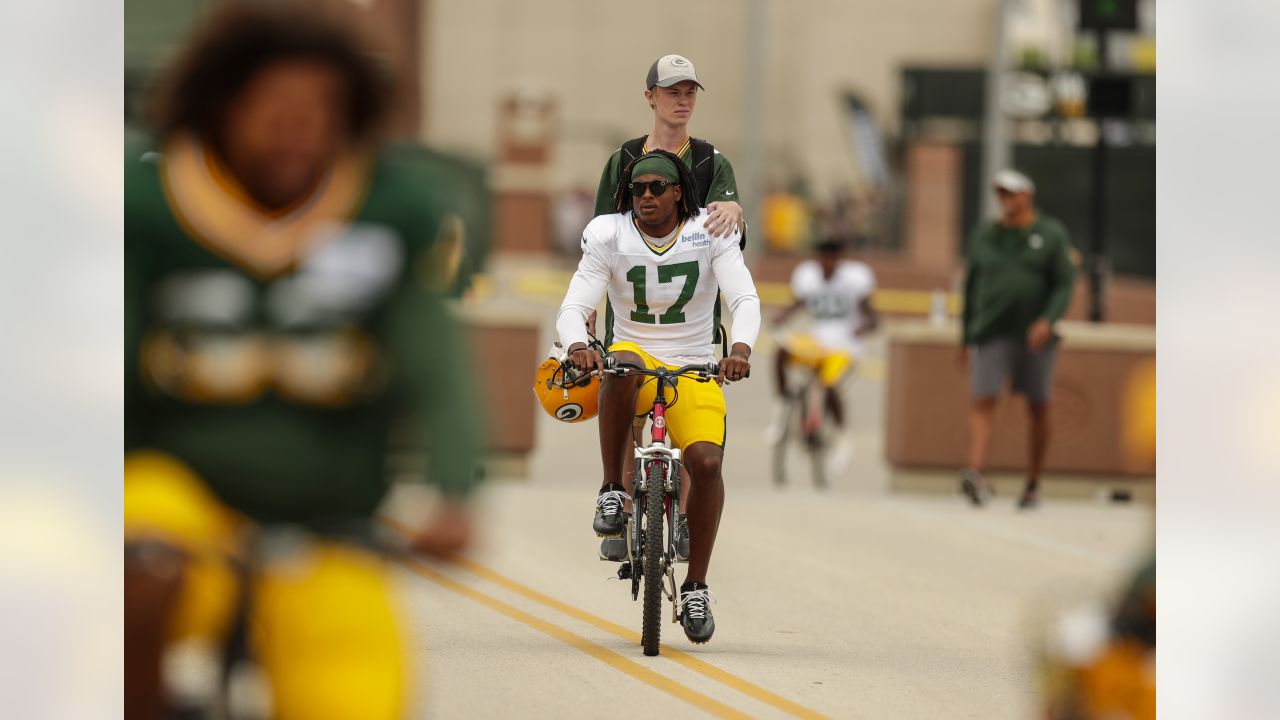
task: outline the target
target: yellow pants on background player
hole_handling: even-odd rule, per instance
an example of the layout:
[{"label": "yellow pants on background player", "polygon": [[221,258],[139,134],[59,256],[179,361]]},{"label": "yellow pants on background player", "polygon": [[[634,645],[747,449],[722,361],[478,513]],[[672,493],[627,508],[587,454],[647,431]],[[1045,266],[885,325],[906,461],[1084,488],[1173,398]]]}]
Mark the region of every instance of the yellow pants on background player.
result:
[{"label": "yellow pants on background player", "polygon": [[[680,378],[677,382],[674,396],[668,395],[665,416],[668,430],[675,445],[683,450],[697,442],[708,442],[723,446],[725,439],[725,427],[727,408],[722,388],[714,381],[698,382],[690,378]],[[662,363],[634,343],[625,341],[612,344],[608,349],[610,353],[621,351],[634,353],[640,357],[647,368],[654,369],[661,367],[674,370],[679,367]],[[637,397],[635,413],[639,417],[643,417],[652,409],[656,396],[657,381],[651,378],[642,378],[643,383]]]},{"label": "yellow pants on background player", "polygon": [[[275,718],[391,720],[404,717],[406,710],[407,663],[400,619],[394,604],[388,569],[375,554],[337,542],[317,541],[287,558],[269,561],[256,575],[251,597],[249,622],[252,651],[271,684]],[[228,560],[241,552],[240,539],[249,522],[220,503],[188,467],[170,456],[143,451],[126,457],[124,477],[124,525],[126,542],[144,540],[163,542],[180,549],[188,556],[177,612],[170,628],[171,642],[199,639],[221,646],[231,626],[237,606],[238,580]]]},{"label": "yellow pants on background player", "polygon": [[790,336],[783,346],[789,357],[790,361],[798,366],[814,370],[823,386],[827,388],[835,387],[855,365],[854,356],[850,353],[824,347],[810,334],[798,333]]}]

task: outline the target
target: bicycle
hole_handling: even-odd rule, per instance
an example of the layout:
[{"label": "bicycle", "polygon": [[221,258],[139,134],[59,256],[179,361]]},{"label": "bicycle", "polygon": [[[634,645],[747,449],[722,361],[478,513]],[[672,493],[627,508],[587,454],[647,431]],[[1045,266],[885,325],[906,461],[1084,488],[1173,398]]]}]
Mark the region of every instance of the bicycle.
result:
[{"label": "bicycle", "polygon": [[[824,489],[828,486],[826,453],[829,443],[829,433],[826,422],[825,391],[819,379],[817,370],[792,367],[789,371],[793,380],[800,379],[799,388],[791,392],[782,400],[784,407],[781,416],[781,433],[775,441],[773,456],[773,474],[775,485],[781,487],[787,483],[786,470],[787,450],[794,438],[798,438],[809,457],[813,482],[816,487]],[[789,383],[789,387],[796,387],[796,383]]]},{"label": "bicycle", "polygon": [[697,382],[708,382],[719,374],[718,363],[692,364],[673,370],[661,367],[653,369],[607,356],[604,372],[618,377],[641,376],[654,378],[657,382],[654,404],[649,413],[651,438],[648,446],[635,446],[635,470],[632,497],[633,518],[626,530],[628,559],[618,567],[618,579],[631,579],[633,601],[639,599],[643,580],[642,627],[641,642],[645,656],[659,655],[661,628],[660,608],[664,596],[673,603],[672,623],[679,623],[679,588],[675,580],[675,533],[679,511],[681,450],[672,447],[665,420],[668,387],[674,393],[678,377],[686,377]]},{"label": "bicycle", "polygon": [[[808,456],[814,487],[825,490],[828,486],[828,474],[841,473],[837,465],[842,465],[841,428],[835,421],[835,411],[828,401],[827,392],[840,392],[840,384],[830,390],[822,380],[825,374],[834,373],[842,376],[854,366],[854,357],[844,352],[833,351],[819,344],[809,332],[777,332],[778,352],[777,362],[782,364],[785,381],[782,386],[791,389],[782,398],[782,404],[768,434],[773,443],[773,486],[782,487],[787,483],[787,449],[796,438]],[[832,465],[831,449],[836,446],[836,466]]]}]

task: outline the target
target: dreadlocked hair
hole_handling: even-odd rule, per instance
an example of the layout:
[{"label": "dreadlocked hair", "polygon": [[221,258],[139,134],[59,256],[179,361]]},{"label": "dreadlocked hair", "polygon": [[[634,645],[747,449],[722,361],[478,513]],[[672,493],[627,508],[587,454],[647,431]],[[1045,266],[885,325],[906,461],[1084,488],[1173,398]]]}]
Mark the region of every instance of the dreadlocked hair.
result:
[{"label": "dreadlocked hair", "polygon": [[696,178],[683,161],[673,153],[663,150],[651,150],[628,163],[620,175],[614,198],[614,211],[620,213],[625,213],[632,210],[631,196],[629,187],[632,181],[632,170],[636,163],[648,157],[661,156],[670,160],[677,169],[678,177],[678,185],[681,189],[681,198],[678,202],[676,209],[678,221],[682,222],[696,216],[701,208]]}]

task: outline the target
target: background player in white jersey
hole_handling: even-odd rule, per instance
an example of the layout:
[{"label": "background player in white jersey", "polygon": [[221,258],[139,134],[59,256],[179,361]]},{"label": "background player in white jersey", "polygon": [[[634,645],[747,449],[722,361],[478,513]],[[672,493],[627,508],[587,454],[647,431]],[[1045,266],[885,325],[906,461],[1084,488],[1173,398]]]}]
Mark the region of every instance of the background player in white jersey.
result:
[{"label": "background player in white jersey", "polygon": [[[844,431],[846,415],[839,387],[862,352],[861,337],[875,330],[879,323],[878,315],[870,301],[876,286],[875,274],[866,263],[841,258],[845,247],[840,241],[828,240],[816,246],[816,257],[799,263],[792,272],[791,287],[795,302],[777,317],[776,322],[781,327],[797,311],[804,307],[813,319],[808,332],[787,333],[780,340],[775,365],[775,384],[780,397],[788,396],[787,367],[791,362],[814,369],[825,390],[826,405],[839,432],[831,463],[838,468],[847,462],[850,452],[849,440]],[[782,432],[780,417],[775,419],[767,432],[774,441]]]},{"label": "background player in white jersey", "polygon": [[[603,370],[603,358],[589,347],[585,319],[607,292],[605,346],[620,361],[672,367],[715,360],[715,303],[721,293],[733,319],[732,350],[721,362],[717,384],[679,380],[676,399],[667,409],[667,426],[692,477],[687,513],[691,538],[688,570],[681,591],[681,623],[691,642],[707,642],[715,631],[705,582],[725,495],[721,471],[725,434],[725,400],[719,383],[742,380],[750,369],[749,357],[760,327],[759,301],[751,275],[743,259],[737,230],[719,239],[706,230],[707,213],[698,206],[695,181],[689,169],[673,154],[658,150],[638,158],[623,173],[616,198],[617,213],[594,218],[583,233],[583,255],[557,317],[557,332],[572,365],[580,370]],[[622,469],[629,447],[633,417],[647,413],[654,400],[654,383],[641,384],[638,379],[607,376],[601,384],[599,422],[604,479],[592,528],[602,535],[620,534],[624,526],[623,503],[629,490],[623,483]]]}]

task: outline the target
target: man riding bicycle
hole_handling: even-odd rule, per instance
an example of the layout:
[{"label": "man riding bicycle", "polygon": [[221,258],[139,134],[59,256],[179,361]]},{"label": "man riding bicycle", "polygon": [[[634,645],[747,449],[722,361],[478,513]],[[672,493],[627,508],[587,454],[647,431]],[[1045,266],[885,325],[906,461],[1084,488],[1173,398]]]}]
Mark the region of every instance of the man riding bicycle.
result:
[{"label": "man riding bicycle", "polygon": [[[705,90],[691,61],[681,55],[665,55],[653,63],[646,75],[644,97],[653,114],[653,130],[648,134],[629,140],[611,154],[602,172],[596,195],[595,216],[616,213],[615,203],[622,171],[634,159],[653,150],[664,150],[674,153],[692,171],[698,186],[697,202],[708,210],[706,226],[712,238],[727,236],[735,227],[747,232],[734,171],[727,157],[706,140],[690,136],[689,130],[699,93]],[[605,537],[601,544],[601,557],[607,559],[619,558],[626,550],[620,537]],[[680,559],[687,560],[689,552],[689,537],[686,519],[682,517],[678,525],[676,552]],[[688,473],[681,469],[682,506],[687,503]],[[596,319],[594,311],[588,316],[588,325],[595,333]],[[629,484],[632,467],[628,461],[622,471]],[[633,429],[633,439],[640,442],[641,427]],[[745,237],[740,236],[740,247]]]},{"label": "man riding bicycle", "polygon": [[[861,351],[861,337],[875,330],[880,320],[870,301],[876,285],[874,273],[865,263],[842,259],[843,243],[831,239],[816,245],[816,257],[799,263],[792,273],[791,289],[796,301],[777,317],[776,324],[781,327],[801,308],[806,308],[814,320],[809,332],[788,334],[779,344],[775,365],[775,386],[780,399],[788,397],[787,374],[788,366],[794,364],[809,368],[815,372],[825,391],[825,404],[838,430],[843,431],[846,416],[839,388]],[[849,455],[849,439],[840,431],[831,464],[839,468],[846,463]],[[782,417],[777,417],[766,432],[774,441],[782,435]]]},{"label": "man riding bicycle", "polygon": [[[714,384],[680,380],[666,414],[667,427],[692,477],[688,507],[690,554],[686,579],[680,589],[680,621],[689,640],[707,643],[715,629],[706,579],[724,500],[722,469],[726,406],[720,383],[744,380],[750,369],[749,357],[760,326],[759,298],[741,252],[738,231],[717,239],[706,230],[707,213],[699,206],[696,181],[688,167],[669,151],[654,151],[638,158],[623,171],[615,198],[615,213],[594,218],[582,237],[583,256],[557,316],[557,331],[571,365],[581,371],[604,371],[604,358],[590,346],[585,321],[607,291],[604,346],[615,359],[654,368],[713,362],[716,342],[715,304],[721,293],[733,317],[732,348]],[[625,502],[630,492],[621,472],[630,448],[632,420],[649,412],[655,397],[655,383],[610,375],[601,382],[599,421],[604,480],[597,499],[593,528],[598,535],[620,535],[626,524]]]}]

